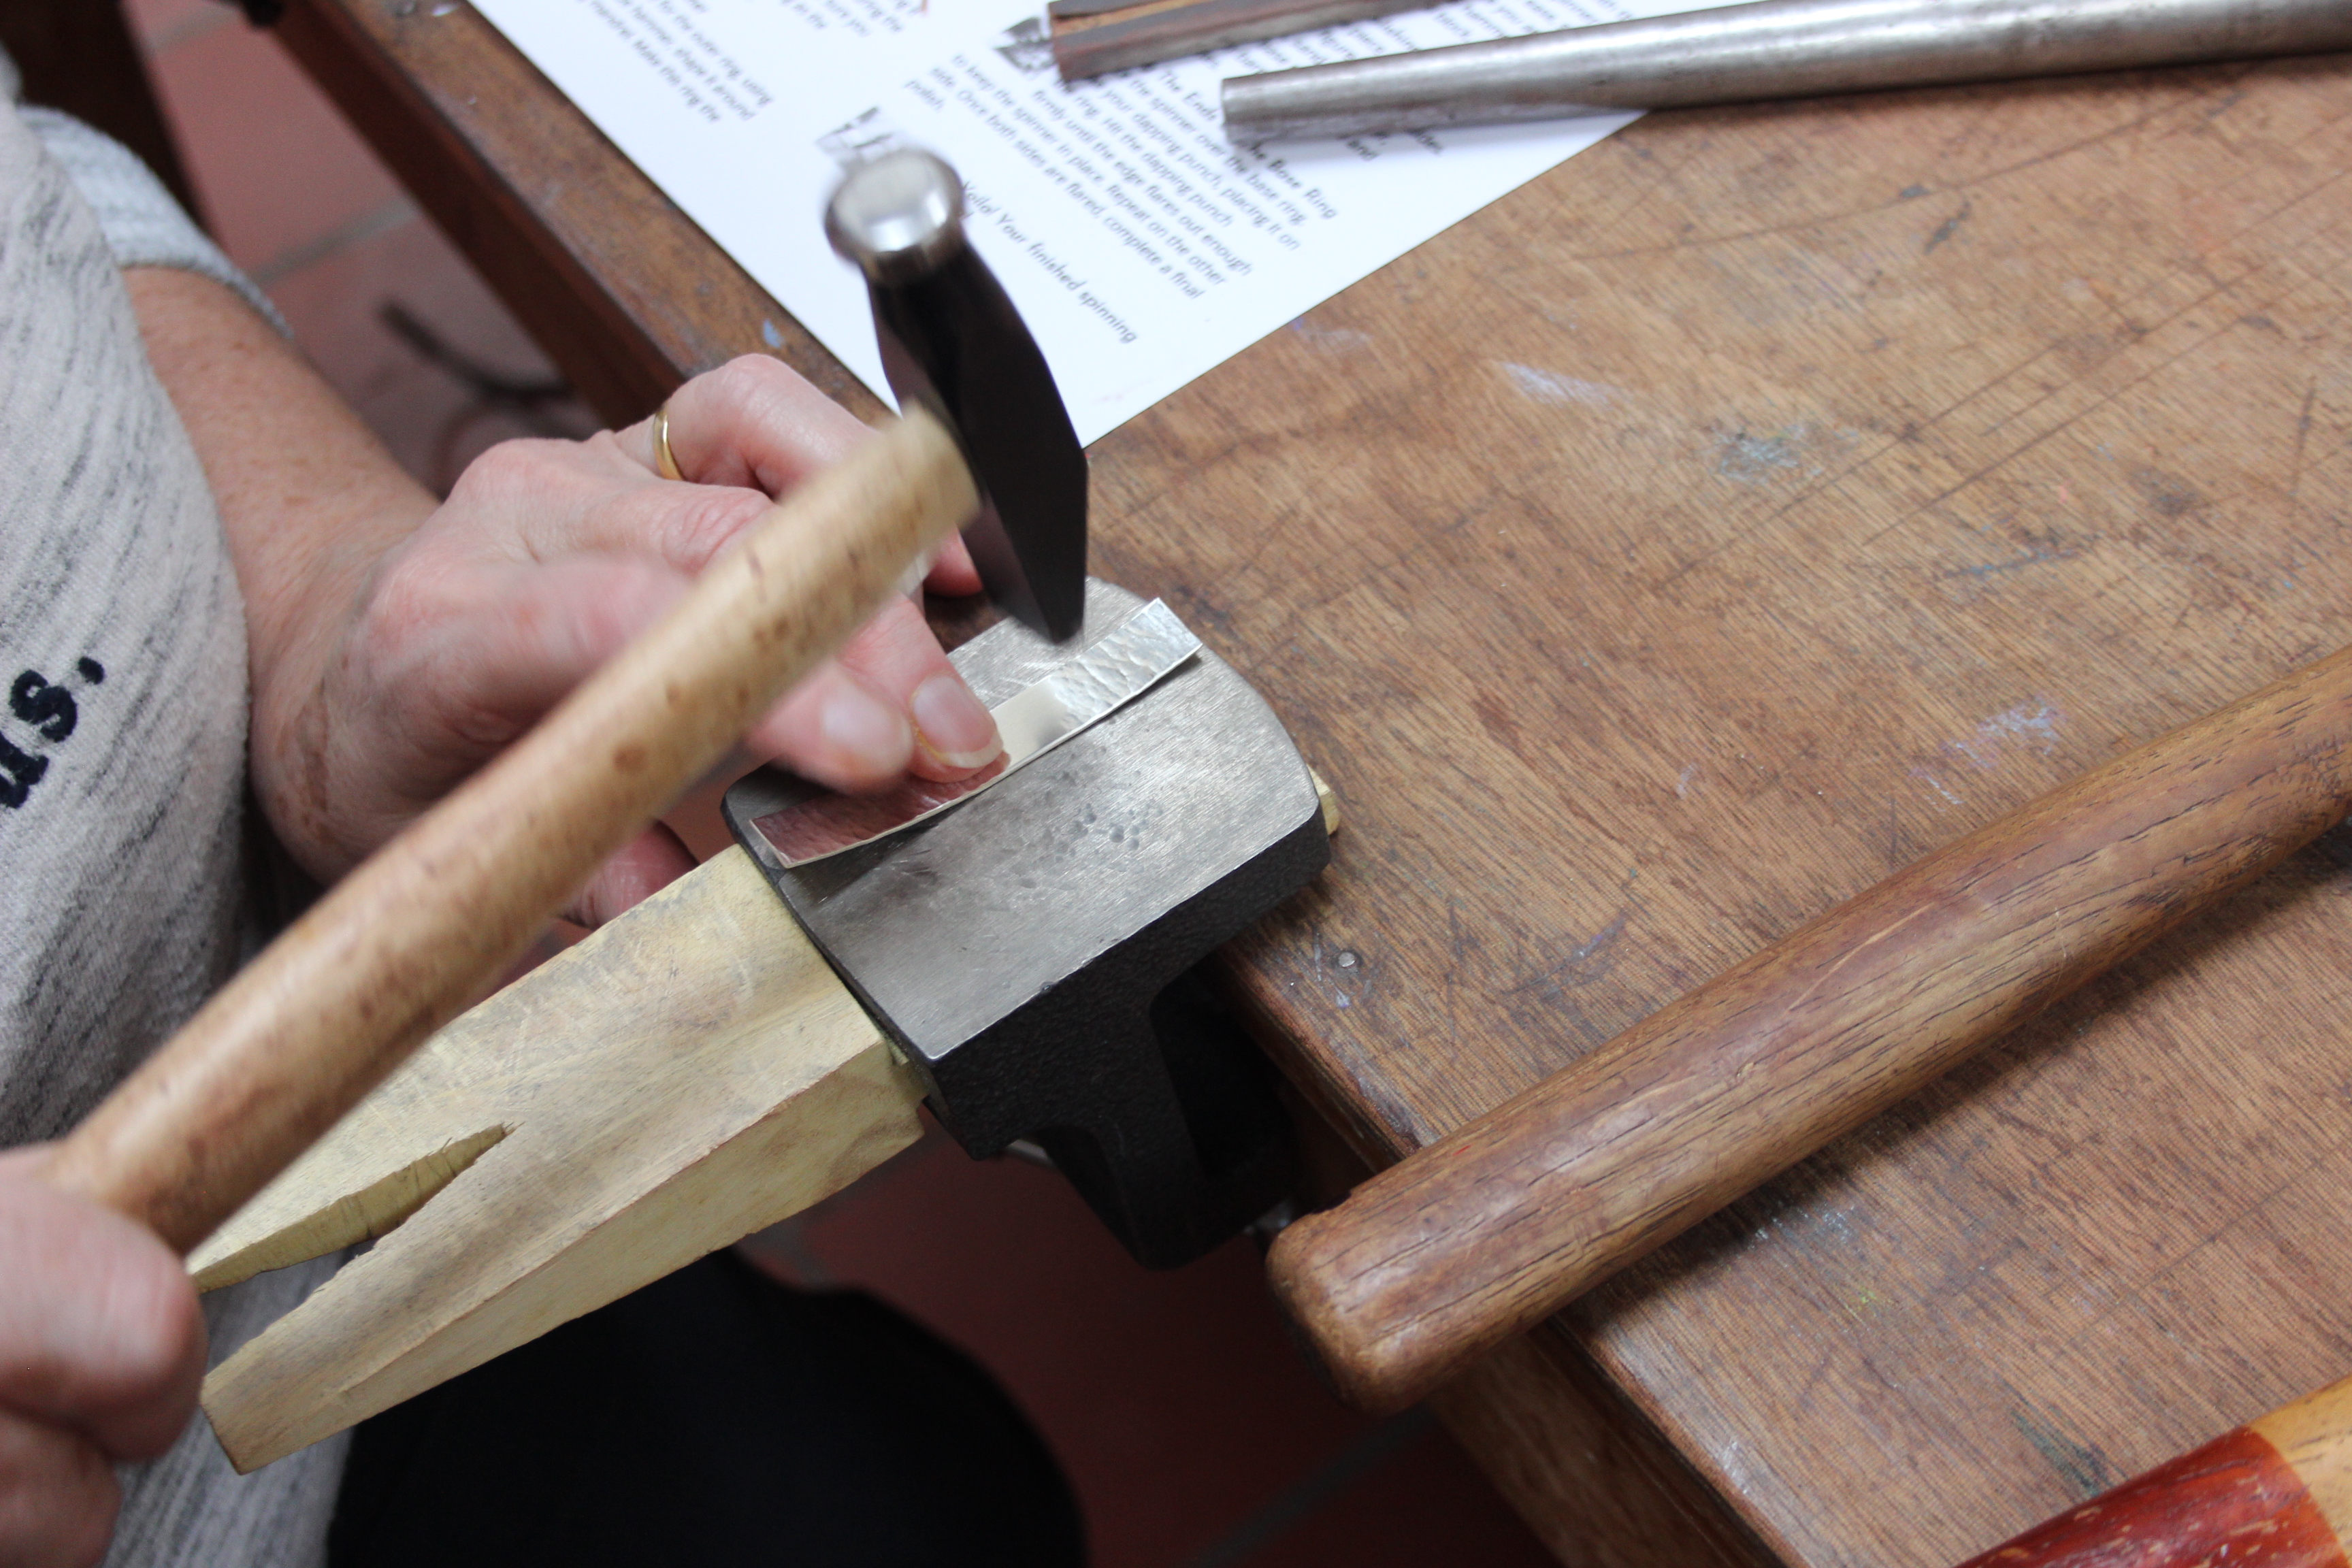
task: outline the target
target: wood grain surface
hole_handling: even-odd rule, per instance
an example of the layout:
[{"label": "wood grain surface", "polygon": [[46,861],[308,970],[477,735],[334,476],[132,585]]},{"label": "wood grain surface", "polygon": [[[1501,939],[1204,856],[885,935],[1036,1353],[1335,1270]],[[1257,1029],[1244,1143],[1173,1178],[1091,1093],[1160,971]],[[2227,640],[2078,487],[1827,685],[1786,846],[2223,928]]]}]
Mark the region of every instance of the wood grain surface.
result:
[{"label": "wood grain surface", "polygon": [[[1242,973],[1292,1061],[1391,1152],[1429,1142],[1939,843],[2342,642],[2352,563],[2336,542],[2347,496],[2346,80],[2340,61],[1654,117],[1410,256],[1102,443],[1108,574],[1161,592],[1265,688],[1348,806],[1351,837],[1319,886],[1241,948]],[[1568,1330],[1775,1552],[1793,1563],[1922,1564],[1958,1560],[2352,1366],[2352,1222],[2345,1206],[2347,848],[2336,837],[1576,1305]]]},{"label": "wood grain surface", "polygon": [[[1654,115],[1409,254],[1097,443],[1095,571],[1169,602],[1266,693],[1339,795],[1349,824],[1319,885],[1231,952],[1234,978],[1301,1088],[1378,1160],[1434,1140],[1910,861],[2074,775],[2345,644],[2352,589],[2352,79],[2340,58]],[[2339,832],[1554,1319],[1580,1362],[1763,1552],[1802,1564],[1948,1564],[2352,1369],[2352,844]],[[698,239],[472,13],[389,0],[297,0],[293,14],[345,16],[515,203],[640,315],[635,331],[721,358],[784,322]],[[1575,1532],[1579,1489],[1529,1467],[1506,1488],[1555,1542]],[[1582,1562],[1688,1563],[1591,1517]],[[1501,1474],[1526,1422],[1449,1423]],[[793,363],[835,387],[839,369],[782,333]]]},{"label": "wood grain surface", "polygon": [[1267,1263],[1276,1295],[1309,1334],[1336,1388],[1359,1406],[1385,1415],[1420,1400],[1466,1363],[1901,1099],[2340,823],[2352,808],[2352,649],[2344,650],[2107,763],[1925,858],[1738,964],[1530,1089],[1360,1185],[1340,1205],[1302,1216],[1277,1237]]}]

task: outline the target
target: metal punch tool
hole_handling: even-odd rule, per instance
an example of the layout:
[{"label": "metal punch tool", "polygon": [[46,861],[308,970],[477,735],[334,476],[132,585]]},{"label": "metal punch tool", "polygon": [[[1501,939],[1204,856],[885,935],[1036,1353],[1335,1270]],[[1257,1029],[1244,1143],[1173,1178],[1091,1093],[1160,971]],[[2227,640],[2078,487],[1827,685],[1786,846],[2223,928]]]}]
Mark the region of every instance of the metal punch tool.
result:
[{"label": "metal punch tool", "polygon": [[1222,97],[1227,137],[1236,144],[1560,118],[1601,111],[1665,108],[2352,49],[2352,4],[2345,0],[1758,0],[1752,3],[1226,79]]}]

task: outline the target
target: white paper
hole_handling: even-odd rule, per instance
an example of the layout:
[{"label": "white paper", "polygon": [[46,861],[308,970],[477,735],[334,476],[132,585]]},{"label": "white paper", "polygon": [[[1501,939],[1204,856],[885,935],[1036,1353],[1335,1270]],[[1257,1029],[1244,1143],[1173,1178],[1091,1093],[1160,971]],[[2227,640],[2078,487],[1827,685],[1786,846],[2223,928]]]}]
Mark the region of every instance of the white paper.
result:
[{"label": "white paper", "polygon": [[1689,0],[1472,0],[1151,66],[1071,87],[1059,82],[1043,41],[1042,0],[475,0],[478,7],[678,205],[872,389],[888,400],[862,280],[824,241],[821,211],[845,163],[883,144],[924,145],[953,163],[966,181],[970,235],[1039,341],[1082,441],[1089,442],[1349,285],[1636,117],[1627,112],[1555,122],[1242,149],[1225,143],[1216,101],[1224,76],[1686,9]]}]

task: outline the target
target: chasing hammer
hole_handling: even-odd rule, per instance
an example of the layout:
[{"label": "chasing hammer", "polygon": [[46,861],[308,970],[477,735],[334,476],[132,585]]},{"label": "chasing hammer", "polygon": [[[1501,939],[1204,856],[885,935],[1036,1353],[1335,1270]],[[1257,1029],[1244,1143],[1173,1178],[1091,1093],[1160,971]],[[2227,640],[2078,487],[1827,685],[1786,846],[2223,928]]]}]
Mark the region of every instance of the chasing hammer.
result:
[{"label": "chasing hammer", "polygon": [[961,182],[937,158],[900,152],[853,171],[833,203],[828,232],[868,276],[887,363],[907,416],[778,504],[709,568],[673,610],[582,685],[526,736],[349,875],[215,995],[51,1152],[44,1179],[141,1220],[184,1253],[292,1161],[506,965],[595,868],[720,759],[761,714],[872,615],[917,559],[961,523],[991,594],[1052,637],[1068,637],[1083,615],[1087,463],[1036,345],[961,234]]},{"label": "chasing hammer", "polygon": [[1269,1264],[1276,1292],[1311,1337],[1342,1394],[1372,1411],[1406,1405],[1475,1358],[1890,1105],[2343,820],[2352,805],[2352,649],[2346,649],[2088,773],[1923,859],[1748,959],[1526,1091],[1367,1181],[1339,1207],[1298,1220],[1277,1238]]},{"label": "chasing hammer", "polygon": [[2352,7],[2338,0],[1759,0],[1657,16],[1231,79],[1222,89],[1226,135],[1235,144],[1547,119],[1609,110],[1654,109],[2352,49]]}]

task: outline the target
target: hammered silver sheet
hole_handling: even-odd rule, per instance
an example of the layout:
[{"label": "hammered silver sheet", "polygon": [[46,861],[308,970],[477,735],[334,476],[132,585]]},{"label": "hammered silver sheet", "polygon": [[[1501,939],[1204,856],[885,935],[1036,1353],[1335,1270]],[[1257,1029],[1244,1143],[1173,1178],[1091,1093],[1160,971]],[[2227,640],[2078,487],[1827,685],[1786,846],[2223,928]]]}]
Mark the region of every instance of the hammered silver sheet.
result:
[{"label": "hammered silver sheet", "polygon": [[802,866],[908,828],[972,797],[1145,693],[1191,659],[1201,648],[1198,639],[1163,602],[1155,598],[1071,659],[992,710],[1005,750],[995,764],[979,773],[951,784],[913,780],[875,795],[823,795],[756,819],[753,826],[772,844],[786,868]]}]

